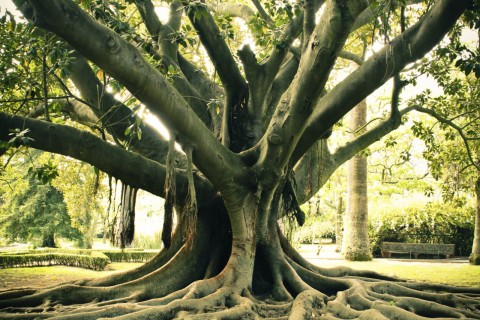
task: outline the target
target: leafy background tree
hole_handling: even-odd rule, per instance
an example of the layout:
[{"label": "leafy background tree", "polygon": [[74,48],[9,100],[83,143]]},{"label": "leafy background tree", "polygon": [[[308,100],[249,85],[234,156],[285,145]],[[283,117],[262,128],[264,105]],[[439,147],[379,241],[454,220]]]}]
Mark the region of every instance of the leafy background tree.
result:
[{"label": "leafy background tree", "polygon": [[[48,176],[44,172],[40,175],[38,171],[26,174],[25,166],[30,164],[24,163],[18,163],[17,166],[10,165],[2,176],[1,193],[0,222],[2,233],[9,241],[30,241],[34,246],[51,247],[57,247],[59,238],[76,241],[80,246],[84,240],[83,234],[73,226],[62,193],[52,185],[54,175]],[[45,167],[52,168],[51,162],[47,162]]]}]

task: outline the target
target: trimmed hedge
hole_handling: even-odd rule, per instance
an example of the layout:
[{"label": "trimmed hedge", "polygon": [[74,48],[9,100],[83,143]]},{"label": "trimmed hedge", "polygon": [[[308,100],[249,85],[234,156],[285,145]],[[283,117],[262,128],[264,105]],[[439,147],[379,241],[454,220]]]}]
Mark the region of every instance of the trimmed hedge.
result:
[{"label": "trimmed hedge", "polygon": [[6,251],[0,252],[0,268],[44,266],[62,265],[79,267],[96,270],[103,270],[109,262],[146,262],[154,257],[159,252],[145,251],[140,249],[110,250],[73,249],[53,249],[47,248],[45,249],[29,249],[13,251]]},{"label": "trimmed hedge", "polygon": [[153,258],[158,252],[145,251],[135,250],[126,250],[122,251],[114,250],[110,250],[101,252],[109,258],[111,262],[146,262]]},{"label": "trimmed hedge", "polygon": [[81,254],[58,252],[49,252],[53,250],[49,249],[47,250],[40,250],[32,253],[28,252],[21,253],[21,252],[11,254],[5,253],[0,254],[0,268],[17,267],[26,267],[43,266],[62,265],[80,267],[95,270],[103,270],[110,261],[109,261],[108,257],[100,252],[90,251],[86,251]]}]

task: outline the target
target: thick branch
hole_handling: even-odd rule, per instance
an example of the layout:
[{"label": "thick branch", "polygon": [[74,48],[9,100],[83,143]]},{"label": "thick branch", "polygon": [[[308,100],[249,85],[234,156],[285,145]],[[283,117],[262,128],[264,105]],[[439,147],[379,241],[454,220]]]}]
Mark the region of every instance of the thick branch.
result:
[{"label": "thick branch", "polygon": [[[140,188],[158,196],[164,197],[165,166],[114,145],[101,139],[90,133],[68,126],[32,119],[0,113],[0,140],[7,141],[11,140],[10,132],[17,128],[30,130],[25,136],[31,139],[26,146],[71,157],[86,162],[115,177],[131,187]],[[177,183],[179,190],[184,189],[184,194],[187,194],[187,182],[186,175],[179,173]],[[208,181],[197,177],[196,185],[208,185]],[[203,190],[211,189],[211,187],[204,186]],[[211,198],[211,195],[205,199]]]},{"label": "thick branch", "polygon": [[359,65],[363,64],[364,61],[363,61],[362,57],[359,56],[353,53],[346,51],[342,51],[339,53],[339,57],[344,59],[352,61]]},{"label": "thick branch", "polygon": [[259,0],[251,0],[258,12],[260,17],[272,28],[275,28],[275,23],[271,17],[270,17],[261,4]]},{"label": "thick branch", "polygon": [[391,101],[391,111],[390,116],[387,120],[380,123],[369,131],[365,132],[351,141],[340,147],[334,152],[333,157],[337,163],[336,168],[343,164],[359,152],[398,128],[402,124],[401,120],[402,116],[413,110],[411,107],[404,109],[400,112],[399,107],[400,95],[401,91],[406,84],[406,82],[401,81],[400,76],[397,74],[394,78],[394,82]]},{"label": "thick branch", "polygon": [[[136,115],[125,105],[114,98],[112,94],[108,93],[85,59],[77,53],[74,53],[75,60],[69,66],[71,78],[75,86],[80,92],[83,98],[94,107],[92,109],[110,134],[120,141],[129,140],[125,136],[125,132],[128,127],[136,123]],[[133,150],[150,159],[164,164],[164,162],[167,151],[166,143],[158,132],[148,124],[141,123],[139,128],[142,132],[142,139],[140,140],[134,135],[129,144]]]},{"label": "thick branch", "polygon": [[115,33],[92,19],[76,5],[67,0],[56,0],[44,1],[32,0],[35,10],[35,23],[39,26],[52,31],[66,40],[83,55],[90,59],[123,84],[141,101],[153,112],[159,116],[170,128],[176,130],[182,142],[188,141],[194,148],[193,156],[195,165],[215,184],[220,185],[233,176],[239,176],[243,173],[240,159],[221,145],[208,129],[200,120],[181,96],[163,77],[160,73],[143,59],[137,49],[128,43]]},{"label": "thick branch", "polygon": [[144,0],[140,1],[136,0],[134,2],[143,20],[148,31],[155,41],[158,41],[158,35],[162,26],[162,24],[157,15],[155,11],[155,8],[153,4],[150,0]]},{"label": "thick branch", "polygon": [[227,15],[233,17],[237,17],[242,19],[247,23],[255,14],[254,10],[248,6],[243,4],[237,3],[233,3],[219,2],[215,1],[213,2],[209,2],[207,5],[211,10],[220,15]]},{"label": "thick branch", "polygon": [[[137,8],[140,13],[146,27],[152,37],[158,44],[158,51],[156,51],[154,46],[148,46],[146,50],[160,65],[165,70],[169,70],[169,66],[173,66],[176,70],[180,69],[179,60],[181,56],[178,51],[178,44],[175,38],[177,35],[175,34],[179,29],[181,25],[182,9],[181,11],[181,1],[173,1],[170,6],[170,14],[169,19],[165,25],[162,24],[157,15],[154,7],[150,0],[145,1],[135,1]],[[192,108],[197,115],[207,126],[211,126],[211,118],[208,113],[206,103],[202,100],[202,96],[188,80],[185,76],[180,73],[172,74],[173,85],[182,95]]]},{"label": "thick branch", "polygon": [[379,140],[397,128],[401,125],[401,117],[405,114],[413,110],[411,106],[401,111],[398,110],[399,98],[402,88],[407,84],[401,81],[399,75],[395,75],[392,93],[390,117],[373,128],[340,147],[332,155],[325,144],[321,144],[323,140],[319,141],[312,146],[302,158],[295,167],[295,174],[299,177],[298,181],[302,181],[298,185],[298,193],[300,201],[306,201],[312,197],[328,180],[333,173],[342,165],[362,150]]},{"label": "thick branch", "polygon": [[188,14],[191,21],[198,33],[201,41],[205,48],[218,74],[227,94],[230,95],[237,91],[245,91],[241,89],[247,87],[246,83],[233,57],[227,44],[223,38],[219,29],[210,13],[204,5],[187,4],[192,8],[187,9]]},{"label": "thick branch", "polygon": [[[72,99],[73,100],[62,99],[55,102],[61,105],[61,112],[68,114],[72,120],[89,127],[97,126],[100,121],[96,115],[90,108],[90,107],[76,100]],[[34,108],[28,115],[28,117],[37,118],[41,116],[45,113],[44,108],[44,103]]]},{"label": "thick branch", "polygon": [[351,7],[332,1],[326,7],[322,17],[322,22],[317,25],[301,58],[299,68],[295,78],[289,88],[284,94],[261,143],[262,145],[260,159],[261,166],[267,171],[273,170],[278,172],[270,172],[266,175],[279,175],[288,161],[299,137],[298,133],[303,131],[306,121],[311,112],[325,85],[337,57],[346,40],[358,10],[355,4]]},{"label": "thick branch", "polygon": [[315,16],[316,12],[315,7],[315,0],[305,0],[304,3],[304,25],[303,29],[304,37],[304,43],[308,43],[308,40],[313,31],[315,27]]},{"label": "thick branch", "polygon": [[396,38],[368,60],[354,72],[321,99],[311,117],[292,158],[295,163],[307,149],[329,128],[340,119],[360,101],[365,98],[408,64],[422,57],[436,45],[452,27],[468,5],[468,0],[457,1],[451,0],[441,0],[436,3],[423,19]]},{"label": "thick branch", "polygon": [[233,57],[229,48],[208,9],[203,3],[198,4],[190,3],[186,5],[186,9],[191,22],[197,31],[198,35],[210,58],[216,70],[223,85],[226,94],[225,99],[222,126],[222,142],[225,147],[230,147],[231,125],[234,109],[240,106],[247,94],[247,84],[241,73],[239,68]]},{"label": "thick branch", "polygon": [[[352,30],[356,30],[360,28],[366,24],[370,22],[376,18],[377,13],[374,12],[371,6],[368,6],[358,17],[355,22]],[[417,4],[422,2],[422,0],[410,0],[405,4],[408,5]]]}]

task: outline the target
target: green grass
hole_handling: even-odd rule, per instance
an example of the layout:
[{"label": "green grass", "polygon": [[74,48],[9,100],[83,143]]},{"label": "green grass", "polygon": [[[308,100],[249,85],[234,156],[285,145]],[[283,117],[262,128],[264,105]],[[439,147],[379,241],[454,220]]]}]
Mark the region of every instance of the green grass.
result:
[{"label": "green grass", "polygon": [[104,271],[96,271],[88,269],[72,267],[62,266],[30,267],[26,268],[12,268],[0,269],[0,290],[15,287],[24,287],[28,286],[35,287],[43,287],[65,282],[78,280],[86,278],[98,278],[110,275],[117,272],[134,268],[143,264],[141,263],[110,263]]},{"label": "green grass", "polygon": [[119,271],[128,270],[134,268],[143,264],[144,263],[125,263],[122,262],[118,263],[109,263],[105,271],[96,271],[88,269],[74,267],[62,266],[29,267],[23,268],[12,268],[0,269],[0,278],[7,276],[13,275],[18,276],[37,276],[48,275],[67,276],[71,276],[73,272],[76,277],[101,277]]},{"label": "green grass", "polygon": [[[382,274],[399,277],[399,278],[462,286],[469,286],[480,287],[480,266],[474,266],[464,262],[445,263],[438,260],[426,261],[404,261],[385,259],[376,259],[370,262],[351,262],[335,259],[312,259],[311,261],[320,266],[329,268],[337,266],[345,266],[359,270],[371,270]],[[13,287],[34,286],[45,286],[63,282],[72,281],[87,278],[97,278],[106,276],[120,271],[127,270],[140,266],[143,263],[110,263],[105,271],[95,271],[86,269],[60,266],[44,267],[18,268],[0,269],[0,289]]]},{"label": "green grass", "polygon": [[362,270],[371,270],[385,275],[394,276],[405,279],[461,286],[467,286],[480,287],[480,266],[474,266],[464,262],[457,262],[451,263],[434,261],[436,262],[398,261],[399,260],[376,259],[370,262],[351,262],[339,260],[322,260],[312,261],[317,265],[325,267],[333,267],[341,265],[349,267],[353,269]]}]

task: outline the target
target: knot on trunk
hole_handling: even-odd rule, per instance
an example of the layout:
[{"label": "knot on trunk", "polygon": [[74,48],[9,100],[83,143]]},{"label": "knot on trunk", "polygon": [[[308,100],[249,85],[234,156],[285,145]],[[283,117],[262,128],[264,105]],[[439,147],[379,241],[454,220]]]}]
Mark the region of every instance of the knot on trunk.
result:
[{"label": "knot on trunk", "polygon": [[111,53],[116,53],[120,51],[120,45],[117,39],[112,35],[108,35],[106,43],[107,51]]}]

